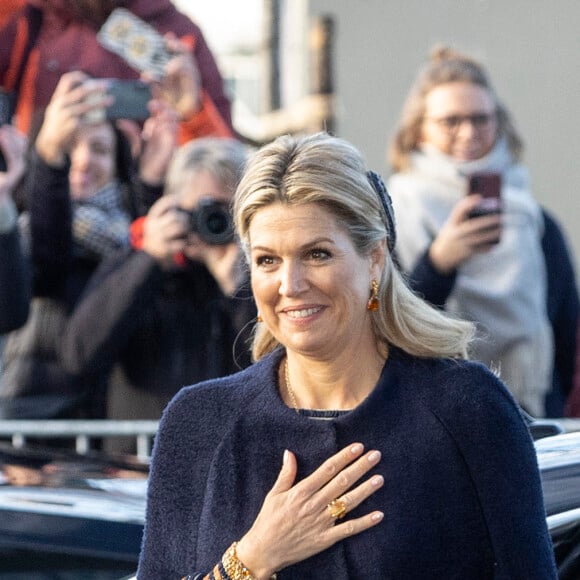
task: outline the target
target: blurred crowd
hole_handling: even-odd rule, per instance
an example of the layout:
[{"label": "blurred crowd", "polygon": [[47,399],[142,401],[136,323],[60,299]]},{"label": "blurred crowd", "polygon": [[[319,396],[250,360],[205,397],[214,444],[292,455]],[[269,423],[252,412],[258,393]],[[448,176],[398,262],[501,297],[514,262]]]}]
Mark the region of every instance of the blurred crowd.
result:
[{"label": "blurred crowd", "polygon": [[[2,360],[0,370],[0,419],[87,418],[158,419],[166,404],[182,386],[229,374],[252,363],[248,345],[256,315],[243,256],[233,232],[229,206],[250,151],[236,136],[224,83],[200,28],[166,0],[14,0],[2,3],[0,14],[0,84],[2,88],[0,139],[0,326]],[[478,323],[479,336],[472,357],[496,370],[526,412],[536,416],[580,416],[580,370],[576,364],[579,305],[573,258],[558,219],[536,201],[523,160],[523,139],[482,64],[449,48],[438,48],[417,75],[388,148],[391,173],[387,186],[393,199],[399,239],[396,259],[412,288],[433,305]],[[119,5],[159,33],[167,58],[160,77],[135,68],[131,60],[104,47],[97,33]],[[130,109],[113,115],[115,80],[144,82],[149,90],[145,116]],[[477,185],[466,195],[471,176],[483,174],[501,177],[501,205],[483,211],[485,191]],[[122,442],[112,442],[114,450],[127,451]]]},{"label": "blurred crowd", "polygon": [[[245,163],[246,147],[234,137],[228,100],[214,59],[199,28],[167,1],[135,0],[121,4],[139,19],[134,35],[141,34],[151,43],[150,25],[162,44],[156,49],[169,57],[157,77],[144,64],[141,71],[127,62],[131,55],[117,54],[103,47],[98,34],[117,3],[77,0],[24,1],[6,17],[0,40],[0,71],[6,114],[0,129],[0,145],[3,161],[0,185],[0,332],[3,336],[0,406],[1,418],[105,418],[158,419],[165,405],[182,385],[230,373],[251,363],[243,332],[255,315],[239,248],[233,236],[229,204]],[[145,114],[136,104],[138,83],[146,84]]]}]

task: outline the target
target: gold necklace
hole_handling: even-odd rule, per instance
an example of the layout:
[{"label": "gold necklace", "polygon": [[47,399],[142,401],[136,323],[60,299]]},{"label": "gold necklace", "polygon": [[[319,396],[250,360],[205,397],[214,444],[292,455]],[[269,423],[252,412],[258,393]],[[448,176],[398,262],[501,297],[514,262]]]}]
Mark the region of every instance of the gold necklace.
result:
[{"label": "gold necklace", "polygon": [[[299,408],[295,394],[291,386],[289,377],[288,358],[286,357],[284,364],[284,376],[286,388],[288,392],[293,407],[297,414],[300,414]],[[390,352],[387,344],[387,350],[386,354],[385,361],[388,360]]]},{"label": "gold necklace", "polygon": [[294,393],[291,387],[289,378],[288,361],[286,357],[284,367],[285,379],[286,387],[292,403],[292,405],[297,414],[301,414],[299,412],[297,401]]}]

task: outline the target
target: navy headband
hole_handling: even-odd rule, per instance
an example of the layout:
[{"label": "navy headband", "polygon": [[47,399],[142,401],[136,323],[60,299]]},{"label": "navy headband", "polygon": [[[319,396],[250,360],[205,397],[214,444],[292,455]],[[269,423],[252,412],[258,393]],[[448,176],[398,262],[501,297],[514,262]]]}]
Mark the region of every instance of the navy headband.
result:
[{"label": "navy headband", "polygon": [[373,189],[377,194],[383,208],[385,216],[385,223],[387,231],[387,246],[390,253],[392,253],[395,247],[396,241],[395,218],[391,198],[381,177],[375,172],[370,169],[367,173],[367,177]]}]

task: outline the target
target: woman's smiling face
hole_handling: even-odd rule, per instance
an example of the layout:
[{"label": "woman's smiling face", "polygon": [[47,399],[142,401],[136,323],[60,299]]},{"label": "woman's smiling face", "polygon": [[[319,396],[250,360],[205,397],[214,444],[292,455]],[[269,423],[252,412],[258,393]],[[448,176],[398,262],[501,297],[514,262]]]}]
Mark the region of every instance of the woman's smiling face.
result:
[{"label": "woman's smiling face", "polygon": [[107,123],[93,125],[87,125],[80,128],[75,134],[70,153],[70,161],[69,182],[72,199],[85,199],[94,195],[100,190],[115,179],[116,169],[115,165],[116,147],[116,138],[112,126]]},{"label": "woman's smiling face", "polygon": [[442,152],[460,161],[469,161],[482,158],[492,149],[496,141],[498,128],[495,101],[491,93],[484,87],[468,82],[452,82],[442,84],[432,89],[425,98],[425,111],[421,138],[422,142],[434,146]]},{"label": "woman's smiling face", "polygon": [[369,314],[366,307],[373,278],[380,279],[385,250],[380,247],[369,256],[361,256],[356,250],[345,228],[340,226],[335,216],[320,204],[289,205],[276,203],[258,210],[250,223],[249,233],[252,288],[258,309],[265,324],[275,338],[288,349],[304,355],[325,358],[338,355],[349,349],[376,347]]}]

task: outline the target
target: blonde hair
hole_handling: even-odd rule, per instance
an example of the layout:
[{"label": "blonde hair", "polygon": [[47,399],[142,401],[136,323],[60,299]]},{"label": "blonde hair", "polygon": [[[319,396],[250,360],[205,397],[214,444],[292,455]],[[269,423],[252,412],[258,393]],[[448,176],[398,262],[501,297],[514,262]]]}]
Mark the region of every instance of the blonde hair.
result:
[{"label": "blonde hair", "polygon": [[[384,212],[376,191],[371,186],[363,160],[357,149],[346,141],[321,132],[314,135],[302,137],[282,136],[262,148],[250,159],[234,198],[234,221],[244,250],[249,257],[249,227],[257,211],[274,203],[293,205],[316,203],[325,207],[347,231],[354,246],[361,256],[369,255],[387,235]],[[372,316],[374,333],[378,342],[398,347],[415,356],[427,357],[467,358],[468,346],[475,331],[471,323],[454,319],[432,307],[413,293],[409,288],[387,252],[382,277],[379,283],[379,311],[367,314]],[[252,351],[256,361],[280,345],[264,325],[260,325],[255,333]]]},{"label": "blonde hair", "polygon": [[427,64],[419,72],[404,103],[400,120],[388,147],[388,160],[394,171],[403,171],[409,167],[411,152],[417,149],[421,135],[421,128],[424,118],[426,97],[435,88],[444,84],[456,82],[467,82],[480,86],[487,90],[495,101],[498,131],[498,135],[506,138],[508,146],[515,160],[520,160],[523,152],[523,142],[515,127],[509,111],[499,100],[487,73],[482,64],[471,58],[448,47],[434,47]]}]

